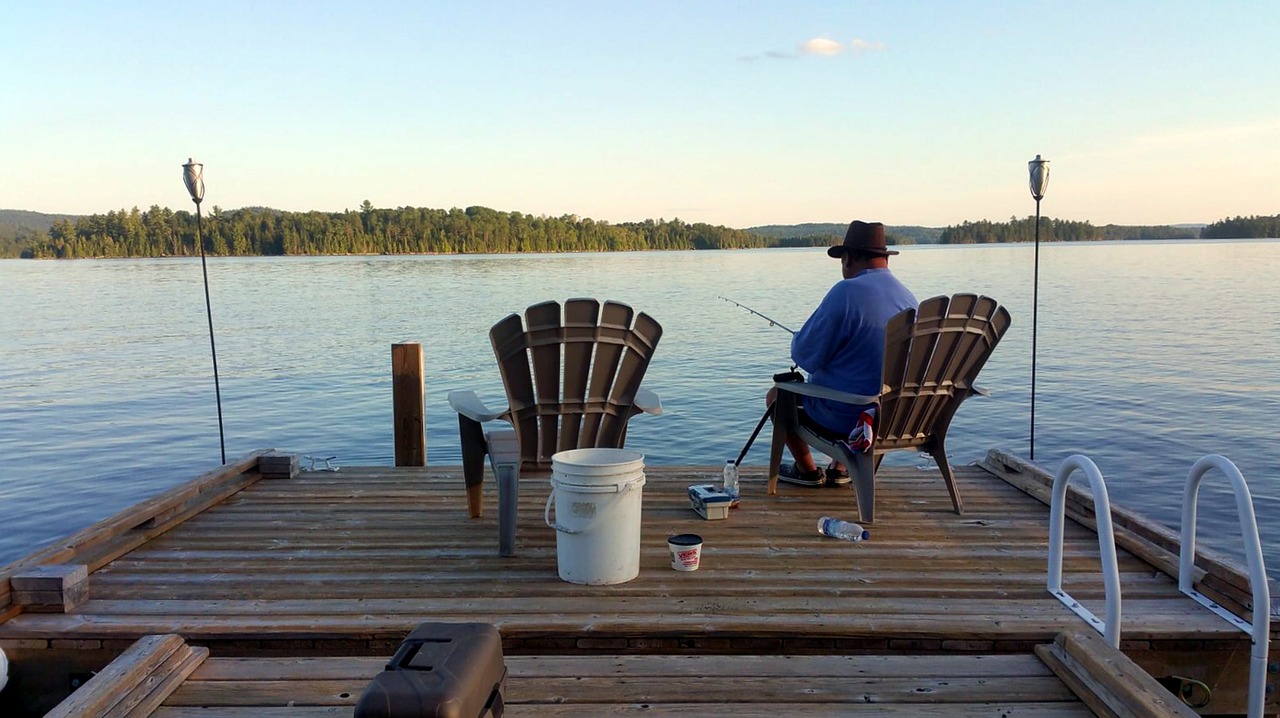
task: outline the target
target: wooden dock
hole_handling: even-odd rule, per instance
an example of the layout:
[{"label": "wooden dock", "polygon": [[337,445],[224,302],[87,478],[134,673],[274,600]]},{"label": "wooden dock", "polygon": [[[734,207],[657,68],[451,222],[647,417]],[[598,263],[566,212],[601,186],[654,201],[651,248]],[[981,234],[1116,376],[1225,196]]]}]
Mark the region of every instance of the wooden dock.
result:
[{"label": "wooden dock", "polygon": [[[543,521],[547,476],[522,476],[517,557],[499,557],[495,489],[486,483],[486,516],[469,520],[460,468],[343,467],[337,472],[307,471],[291,479],[260,480],[255,454],[141,505],[3,570],[0,580],[0,646],[10,655],[12,685],[0,697],[0,714],[40,714],[67,694],[69,679],[85,679],[146,636],[164,656],[144,654],[129,674],[149,687],[131,687],[136,715],[185,716],[193,706],[222,707],[198,715],[347,715],[363,687],[410,629],[423,621],[484,621],[500,628],[511,674],[508,713],[527,716],[645,715],[833,715],[873,702],[883,715],[1106,715],[1090,685],[1148,707],[1162,705],[1152,677],[1190,677],[1213,689],[1205,712],[1242,712],[1249,660],[1249,637],[1177,592],[1175,534],[1121,509],[1114,511],[1123,591],[1123,655],[1110,650],[1083,621],[1046,592],[1049,478],[1038,468],[994,451],[983,464],[957,470],[967,513],[957,517],[937,472],[888,467],[878,476],[877,517],[870,541],[846,544],[816,534],[819,515],[854,516],[851,490],[781,487],[778,496],[765,496],[762,467],[744,469],[742,506],[725,521],[703,521],[688,507],[687,485],[714,481],[718,467],[648,467],[644,490],[640,577],[625,584],[596,587],[568,584],[557,578],[555,534]],[[1101,616],[1104,596],[1089,497],[1071,491],[1064,557],[1064,588]],[[48,605],[21,605],[9,579],[37,567],[82,565],[88,570],[86,600],[60,614]],[[1238,565],[1204,551],[1197,587],[1247,618],[1251,594]],[[665,538],[690,531],[705,540],[701,570],[686,574],[670,569]],[[73,694],[87,700],[107,682],[99,680]]]}]

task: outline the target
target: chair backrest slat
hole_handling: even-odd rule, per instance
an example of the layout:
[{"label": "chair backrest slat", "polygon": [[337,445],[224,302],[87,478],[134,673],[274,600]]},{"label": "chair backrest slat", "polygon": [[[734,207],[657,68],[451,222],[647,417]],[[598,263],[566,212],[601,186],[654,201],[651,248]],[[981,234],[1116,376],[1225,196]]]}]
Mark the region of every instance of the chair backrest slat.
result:
[{"label": "chair backrest slat", "polygon": [[907,310],[894,317],[887,326],[884,376],[885,392],[882,396],[876,438],[877,449],[904,448],[928,445],[938,432],[945,432],[953,415],[969,392],[977,375],[1010,324],[1010,314],[992,298],[971,294],[958,294],[952,297],[936,297],[926,300],[915,310]]},{"label": "chair backrest slat", "polygon": [[562,308],[558,302],[544,302],[527,308],[523,328],[519,315],[512,314],[494,326],[489,335],[500,367],[523,463],[539,466],[548,465],[555,452],[576,448],[622,448],[628,419],[637,411],[633,402],[662,331],[660,326],[649,316],[621,303],[578,298],[568,300]]},{"label": "chair backrest slat", "polygon": [[595,346],[595,332],[599,322],[600,304],[597,300],[578,298],[565,302],[564,364],[563,369],[564,385],[560,421],[559,452],[578,447],[584,415],[584,408]]},{"label": "chair backrest slat", "polygon": [[886,425],[891,436],[909,436],[914,434],[921,416],[928,411],[931,397],[938,379],[932,372],[935,356],[944,355],[950,348],[945,336],[935,329],[946,313],[949,298],[941,297],[927,300],[917,309],[915,323],[911,329],[909,349],[906,353],[906,364],[897,394],[900,398]]},{"label": "chair backrest slat", "polygon": [[661,335],[661,327],[649,315],[641,313],[635,322],[635,326],[628,334],[625,341],[625,352],[620,361],[607,404],[609,408],[602,416],[598,440],[621,445],[625,438],[625,431],[635,398],[652,353]]}]

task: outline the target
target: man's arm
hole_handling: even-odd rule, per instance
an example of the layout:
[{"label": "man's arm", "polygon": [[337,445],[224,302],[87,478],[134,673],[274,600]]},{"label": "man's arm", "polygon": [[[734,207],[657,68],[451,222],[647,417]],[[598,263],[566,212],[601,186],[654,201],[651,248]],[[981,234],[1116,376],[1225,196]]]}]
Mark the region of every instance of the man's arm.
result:
[{"label": "man's arm", "polygon": [[837,283],[827,294],[799,331],[793,337],[791,345],[791,357],[795,364],[810,373],[825,365],[830,361],[843,337],[844,316],[848,309],[846,301]]}]

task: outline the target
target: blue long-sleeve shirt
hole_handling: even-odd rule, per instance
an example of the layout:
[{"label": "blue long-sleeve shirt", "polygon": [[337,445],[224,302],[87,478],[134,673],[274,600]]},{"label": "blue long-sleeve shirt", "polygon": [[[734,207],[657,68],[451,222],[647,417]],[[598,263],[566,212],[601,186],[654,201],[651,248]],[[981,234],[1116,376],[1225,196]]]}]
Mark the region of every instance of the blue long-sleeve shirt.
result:
[{"label": "blue long-sleeve shirt", "polygon": [[[810,374],[808,382],[851,393],[870,395],[880,394],[886,325],[889,319],[904,309],[918,307],[918,300],[888,269],[875,268],[865,270],[834,285],[791,342],[792,361]],[[830,430],[846,433],[854,427],[860,408],[807,396],[803,401],[807,414]]]}]

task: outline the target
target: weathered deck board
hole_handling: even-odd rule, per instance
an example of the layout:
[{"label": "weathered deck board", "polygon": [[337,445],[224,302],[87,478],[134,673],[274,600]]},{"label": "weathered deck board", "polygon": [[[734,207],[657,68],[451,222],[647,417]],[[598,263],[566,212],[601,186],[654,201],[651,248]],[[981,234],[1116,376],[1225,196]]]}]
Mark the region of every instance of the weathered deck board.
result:
[{"label": "weathered deck board", "polygon": [[[1091,716],[1092,712],[1041,661],[1030,655],[926,657],[916,656],[799,657],[779,656],[688,656],[508,657],[507,716],[588,716],[638,714],[649,716],[809,716],[849,714],[921,715]],[[347,716],[367,683],[383,667],[380,660],[349,658],[295,659],[214,659],[207,660],[155,715],[159,718],[184,718],[188,716],[329,716],[344,708]]]}]

